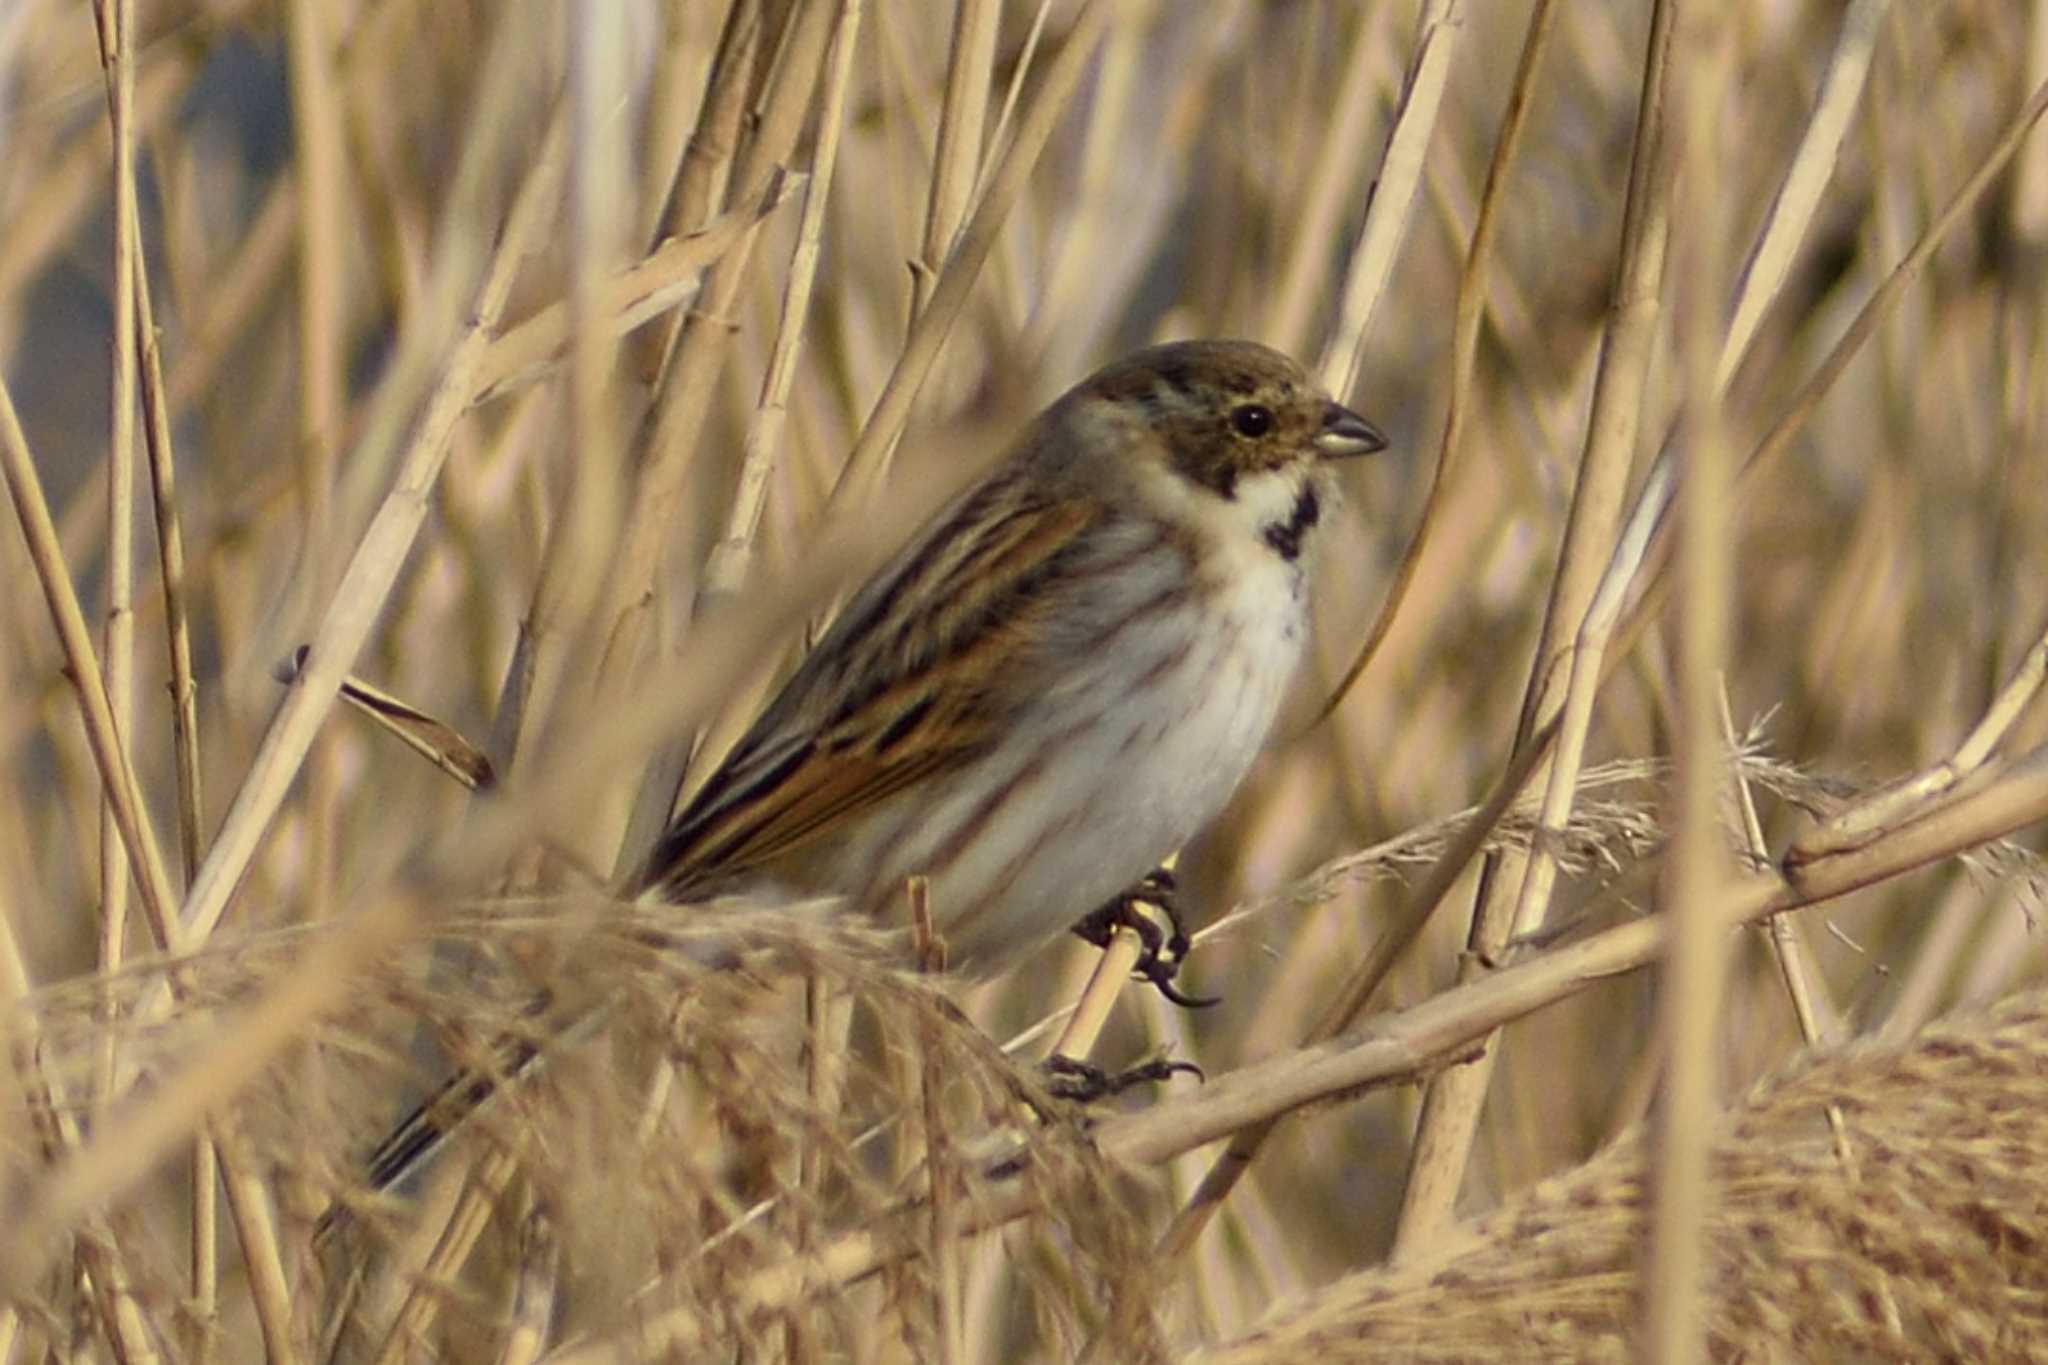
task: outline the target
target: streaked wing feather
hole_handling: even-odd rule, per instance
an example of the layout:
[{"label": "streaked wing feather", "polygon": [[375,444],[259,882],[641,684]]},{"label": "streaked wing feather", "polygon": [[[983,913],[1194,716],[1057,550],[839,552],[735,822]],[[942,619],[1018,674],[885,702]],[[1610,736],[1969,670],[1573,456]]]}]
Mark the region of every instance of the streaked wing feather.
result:
[{"label": "streaked wing feather", "polygon": [[817,754],[797,769],[759,805],[735,807],[731,818],[709,831],[687,868],[692,880],[724,876],[752,869],[801,847],[815,834],[830,827],[840,816],[878,801],[945,765],[949,755],[934,748],[911,762],[887,763],[862,755],[829,760]]},{"label": "streaked wing feather", "polygon": [[1046,499],[1011,467],[985,482],[940,516],[856,595],[770,705],[658,840],[639,885],[681,894],[760,868],[825,836],[848,818],[924,779],[954,768],[984,752],[1002,731],[1016,686],[1011,667],[1035,635],[1029,624],[1056,596],[1075,559],[1069,548],[1102,509],[1087,501]]}]

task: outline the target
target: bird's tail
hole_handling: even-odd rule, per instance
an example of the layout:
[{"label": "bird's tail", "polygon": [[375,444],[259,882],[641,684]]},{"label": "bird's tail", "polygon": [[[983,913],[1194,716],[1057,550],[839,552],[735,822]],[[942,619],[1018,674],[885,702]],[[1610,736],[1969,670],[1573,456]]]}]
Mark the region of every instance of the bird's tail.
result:
[{"label": "bird's tail", "polygon": [[[488,1055],[458,1070],[401,1119],[368,1155],[363,1168],[363,1185],[372,1195],[393,1189],[423,1169],[448,1139],[492,1099],[536,1070],[554,1040],[578,1021],[553,1018],[553,1001],[543,993],[530,1000],[523,1011],[534,1022],[529,1028],[497,1034],[488,1044]],[[346,1206],[338,1201],[321,1216],[315,1232],[316,1240],[324,1240],[346,1216]]]}]

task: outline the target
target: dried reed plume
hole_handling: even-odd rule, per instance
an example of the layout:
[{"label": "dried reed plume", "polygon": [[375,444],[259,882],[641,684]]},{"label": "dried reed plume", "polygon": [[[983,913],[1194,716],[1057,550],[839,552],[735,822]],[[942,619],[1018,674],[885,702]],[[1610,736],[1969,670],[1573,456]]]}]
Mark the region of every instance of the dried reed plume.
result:
[{"label": "dried reed plume", "polygon": [[[1810,1059],[1761,1086],[1713,1131],[1710,1162],[1716,1202],[1706,1228],[1708,1352],[1719,1360],[2037,1360],[2048,1354],[2048,1195],[2039,1161],[2048,1139],[2048,994],[2027,993],[1986,1014],[1943,1020],[1907,1045],[1867,1043]],[[1545,1181],[1412,1262],[1350,1276],[1274,1313],[1272,1320],[1228,1345],[1187,1357],[1204,1365],[1264,1365],[1307,1360],[1336,1362],[1625,1361],[1638,1359],[1647,1134],[1637,1131],[1570,1173]]]},{"label": "dried reed plume", "polygon": [[[974,1360],[1282,1358],[1307,1331],[1354,1355],[2038,1355],[2037,1005],[1913,1037],[1931,1018],[2035,988],[2048,778],[2048,271],[2048,1],[1558,4],[1079,0],[0,0],[0,1108],[0,1360]],[[862,570],[1056,392],[1122,350],[1191,334],[1252,336],[1294,353],[1396,439],[1328,514],[1313,663],[1260,770],[1177,870],[1202,934],[1186,982],[1218,1008],[1174,1010],[1075,944],[973,990],[877,971],[859,941],[636,911],[603,896]],[[412,1095],[525,1015],[536,989],[600,1001],[602,1018],[491,1107],[416,1189],[372,1196],[361,1160]],[[1055,1036],[1110,1069],[1164,1053],[1205,1071],[1082,1115],[1045,1099],[1037,1064]],[[1803,1053],[1819,1058],[1723,1123],[1721,1101]],[[704,971],[682,937],[744,939],[745,970]]]}]

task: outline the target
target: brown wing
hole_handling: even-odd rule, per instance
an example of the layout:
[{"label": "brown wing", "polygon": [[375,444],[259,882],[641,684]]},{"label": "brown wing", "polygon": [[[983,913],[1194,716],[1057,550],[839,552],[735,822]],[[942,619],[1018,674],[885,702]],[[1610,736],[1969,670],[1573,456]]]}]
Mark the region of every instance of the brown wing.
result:
[{"label": "brown wing", "polygon": [[943,512],[857,594],[766,710],[672,822],[656,845],[637,884],[678,897],[773,862],[831,833],[843,821],[924,778],[956,768],[988,750],[1001,734],[1020,689],[1016,666],[1075,568],[1078,537],[1101,512],[1099,504],[1070,498],[1054,501],[1034,489],[1029,470],[1013,462]]}]

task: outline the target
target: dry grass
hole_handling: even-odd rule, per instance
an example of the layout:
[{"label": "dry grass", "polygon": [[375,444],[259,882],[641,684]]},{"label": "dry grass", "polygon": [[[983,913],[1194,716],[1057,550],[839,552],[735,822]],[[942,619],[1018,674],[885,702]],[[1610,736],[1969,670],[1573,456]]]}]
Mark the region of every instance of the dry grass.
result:
[{"label": "dry grass", "polygon": [[[1398,1321],[1440,1325],[1436,1349],[1527,1340],[1531,1355],[2027,1354],[2040,1203],[2025,1163],[2039,1006],[1911,1039],[1930,1018],[2035,980],[2043,758],[2048,496],[2048,134],[2021,141],[2048,70],[2048,5],[1547,5],[766,0],[490,5],[417,0],[21,0],[0,6],[0,455],[20,535],[0,536],[0,1025],[11,1063],[0,1109],[0,1360],[616,1359],[1131,1359],[1272,1351],[1271,1302],[1317,1294],[1293,1321],[1390,1354]],[[747,972],[700,971],[676,934],[588,893],[658,825],[699,733],[713,752],[851,578],[1046,399],[1104,358],[1158,336],[1252,334],[1293,350],[1396,436],[1396,450],[1358,473],[1319,580],[1319,656],[1266,763],[1180,870],[1206,934],[1189,979],[1225,1004],[1191,1016],[1131,993],[1095,1053],[1112,1066],[1165,1046],[1209,1073],[1099,1120],[1039,1116],[1033,1044],[1006,1060],[923,983],[875,971],[860,948],[753,921]],[[352,1173],[401,1098],[506,1023],[530,981],[610,1000],[606,1022],[500,1105],[422,1192],[367,1201]],[[480,798],[334,700],[353,673],[476,741],[502,780]],[[1071,944],[956,1002],[993,1038],[1055,1027],[1093,955]],[[1808,1065],[1718,1128],[1707,1112],[1802,1049],[1886,1040]],[[1629,511],[1662,450],[1697,472],[1663,518]],[[817,1052],[824,1016],[851,1011],[852,1047]],[[1392,595],[1373,656],[1320,720]],[[338,1197],[353,1215],[316,1247],[317,1214]],[[1652,1138],[1588,1155],[1653,1112]],[[1725,925],[1825,899],[1737,938]]]},{"label": "dry grass", "polygon": [[[1906,1047],[1865,1043],[1812,1061],[1758,1089],[1712,1134],[1711,1169],[1720,1196],[1703,1233],[1709,1350],[1718,1359],[2023,1361],[2048,1353],[2048,1281],[2041,1257],[2048,1216],[2037,1160],[2048,1126],[2038,1090],[2048,1067],[2048,998],[2034,991],[1984,1016],[1941,1021]],[[1632,1324],[1647,1193],[1645,1136],[1636,1133],[1570,1173],[1542,1183],[1413,1264],[1346,1277],[1237,1341],[1196,1357],[1208,1365],[1302,1361],[1623,1361],[1641,1358]],[[1838,1142],[1825,1116],[1840,1113],[1846,1135]]]}]

